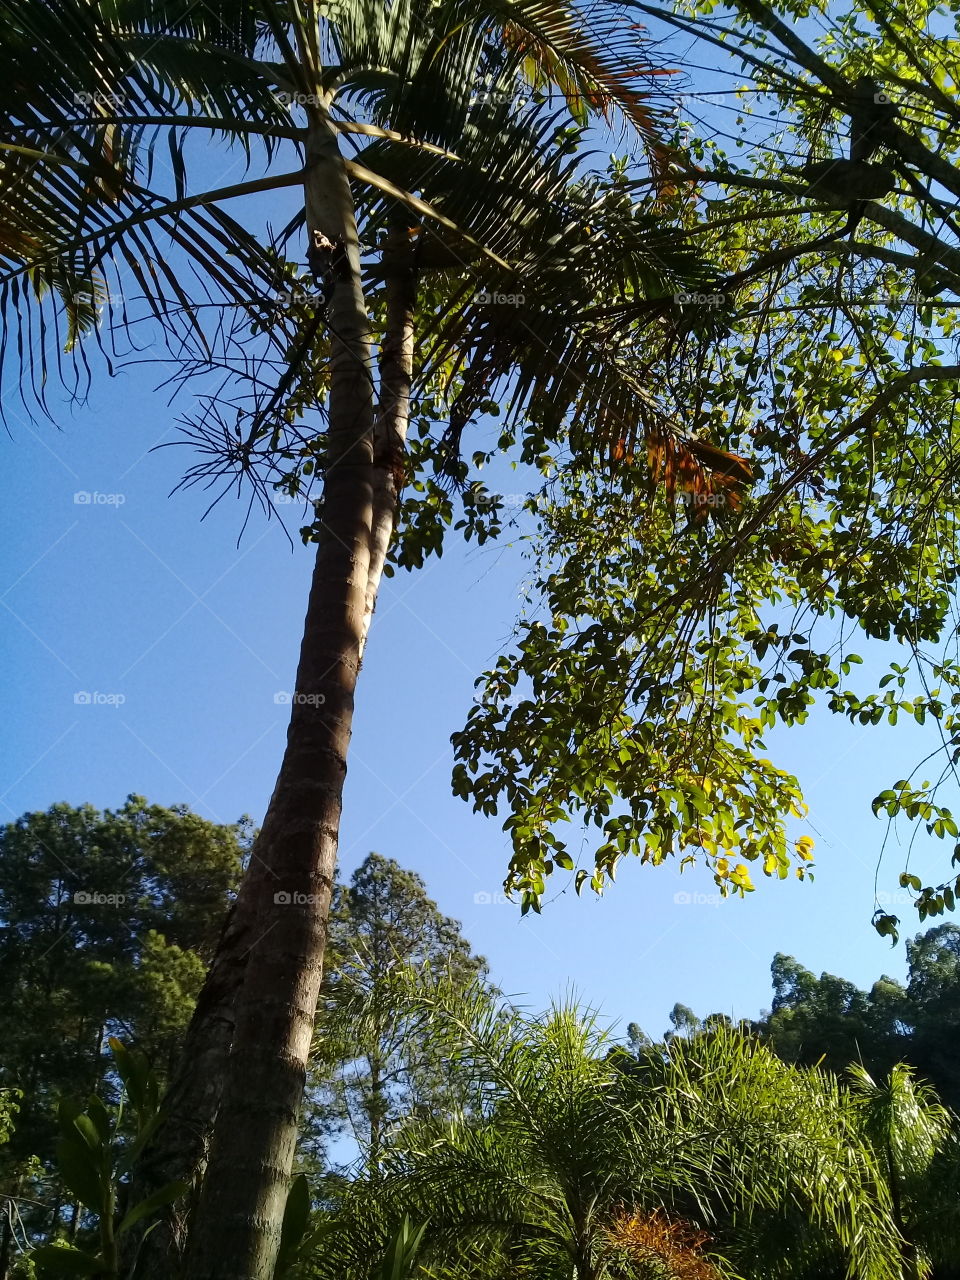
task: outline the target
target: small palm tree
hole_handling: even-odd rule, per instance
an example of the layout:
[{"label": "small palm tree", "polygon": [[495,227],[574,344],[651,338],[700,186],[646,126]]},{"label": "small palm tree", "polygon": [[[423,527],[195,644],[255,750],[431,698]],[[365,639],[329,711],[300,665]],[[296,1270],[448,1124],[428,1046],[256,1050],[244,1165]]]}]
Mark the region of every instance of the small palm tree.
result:
[{"label": "small palm tree", "polygon": [[856,1119],[867,1142],[874,1148],[889,1190],[894,1220],[902,1240],[904,1280],[921,1280],[938,1267],[953,1269],[960,1265],[960,1138],[953,1115],[941,1104],[932,1086],[916,1079],[911,1067],[898,1063],[884,1080],[876,1082],[860,1064],[849,1067],[852,1098]]},{"label": "small palm tree", "polygon": [[522,1018],[480,998],[471,1007],[438,1000],[433,1009],[440,1045],[476,1079],[478,1117],[413,1124],[399,1137],[388,1160],[389,1174],[374,1190],[359,1183],[346,1198],[339,1230],[330,1234],[314,1265],[317,1277],[359,1280],[403,1214],[428,1223],[419,1275],[474,1280],[535,1276],[540,1280],[644,1280],[657,1275],[703,1280],[720,1275],[787,1275],[790,1263],[771,1242],[766,1258],[749,1257],[738,1245],[736,1230],[800,1213],[810,1232],[827,1240],[857,1277],[892,1280],[900,1275],[899,1243],[885,1186],[835,1084],[821,1074],[788,1066],[739,1032],[724,1028],[673,1043],[664,1058],[627,1072],[591,1017],[568,1005],[539,1018]]}]

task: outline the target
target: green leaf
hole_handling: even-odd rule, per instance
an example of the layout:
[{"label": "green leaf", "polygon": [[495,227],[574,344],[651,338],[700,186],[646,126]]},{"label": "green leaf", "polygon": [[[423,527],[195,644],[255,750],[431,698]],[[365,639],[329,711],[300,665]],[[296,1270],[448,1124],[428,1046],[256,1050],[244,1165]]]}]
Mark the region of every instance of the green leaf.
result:
[{"label": "green leaf", "polygon": [[412,1274],[413,1265],[428,1224],[424,1223],[415,1229],[409,1217],[405,1215],[398,1231],[388,1246],[381,1266],[376,1274],[376,1280],[407,1280]]},{"label": "green leaf", "polygon": [[279,1280],[292,1263],[309,1224],[310,1217],[311,1201],[308,1180],[304,1174],[300,1174],[291,1184],[286,1201],[281,1231],[281,1240],[273,1280]]},{"label": "green leaf", "polygon": [[140,1202],[126,1214],[117,1230],[117,1236],[121,1235],[145,1217],[153,1213],[157,1210],[175,1201],[189,1190],[190,1182],[182,1180],[177,1180],[169,1183]]},{"label": "green leaf", "polygon": [[56,1148],[57,1163],[64,1182],[74,1197],[85,1207],[98,1214],[103,1212],[106,1201],[105,1189],[98,1160],[90,1150],[78,1140],[64,1138],[59,1141]]},{"label": "green leaf", "polygon": [[30,1260],[36,1265],[40,1280],[47,1276],[70,1275],[95,1275],[102,1274],[104,1270],[103,1261],[99,1256],[90,1255],[71,1245],[59,1245],[49,1244],[41,1246],[28,1255]]}]

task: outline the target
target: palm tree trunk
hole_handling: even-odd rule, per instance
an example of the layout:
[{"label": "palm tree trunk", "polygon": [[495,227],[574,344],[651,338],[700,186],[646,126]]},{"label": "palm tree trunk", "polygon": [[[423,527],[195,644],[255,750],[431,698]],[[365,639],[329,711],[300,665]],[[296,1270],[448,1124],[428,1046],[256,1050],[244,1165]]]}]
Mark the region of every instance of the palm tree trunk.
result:
[{"label": "palm tree trunk", "polygon": [[[303,638],[286,752],[257,848],[277,888],[261,897],[256,931],[236,1001],[236,1017],[226,1076],[187,1255],[186,1280],[271,1280],[278,1245],[319,991],[337,847],[342,795],[360,656],[393,524],[400,479],[394,447],[404,441],[412,345],[412,300],[403,340],[384,343],[380,365],[389,385],[382,386],[380,409],[390,405],[390,430],[374,411],[368,318],[360,281],[359,249],[349,186],[333,134],[315,121],[308,144],[307,223],[313,244],[324,254],[332,348],[328,449],[325,468],[322,525]],[[387,350],[406,363],[406,391],[402,395]],[[395,418],[401,412],[405,421],[398,441]],[[390,520],[381,516],[389,500]]]},{"label": "palm tree trunk", "polygon": [[374,436],[374,504],[370,559],[364,614],[364,629],[361,651],[369,631],[386,560],[395,527],[398,503],[404,480],[404,464],[413,368],[415,308],[417,281],[416,261],[420,242],[414,247],[406,220],[401,213],[388,234],[382,260],[386,278],[386,307],[384,337],[379,358],[379,397]]},{"label": "palm tree trunk", "polygon": [[[161,1122],[133,1168],[128,1203],[133,1206],[172,1181],[183,1180],[197,1188],[205,1166],[208,1146],[219,1104],[235,1022],[235,1002],[256,928],[258,901],[274,881],[258,853],[258,841],[236,898],[227,915],[218,944],[186,1033],[179,1062],[164,1095]],[[152,1224],[149,1219],[122,1237],[121,1274],[131,1280],[170,1280],[182,1266],[187,1237],[188,1202],[177,1202]]]}]

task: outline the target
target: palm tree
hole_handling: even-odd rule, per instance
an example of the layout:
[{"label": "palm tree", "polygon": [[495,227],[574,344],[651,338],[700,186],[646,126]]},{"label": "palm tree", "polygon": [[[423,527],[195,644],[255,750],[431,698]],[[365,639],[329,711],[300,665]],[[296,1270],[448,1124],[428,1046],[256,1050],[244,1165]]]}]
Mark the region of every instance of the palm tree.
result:
[{"label": "palm tree", "polygon": [[955,1269],[960,1263],[960,1139],[952,1113],[941,1104],[931,1085],[915,1079],[912,1068],[902,1063],[895,1066],[884,1081],[875,1081],[860,1064],[849,1067],[854,1114],[865,1138],[876,1153],[888,1187],[897,1230],[903,1239],[903,1273],[906,1280],[919,1280],[939,1268]]},{"label": "palm tree", "polygon": [[[460,479],[459,436],[496,389],[509,385],[527,458],[568,433],[574,459],[627,451],[638,434],[701,486],[729,484],[737,463],[699,443],[692,453],[671,419],[584,313],[596,303],[646,295],[666,310],[675,289],[694,287],[706,274],[653,209],[585,180],[572,136],[597,114],[616,112],[650,157],[652,189],[668,202],[664,155],[649,102],[653,74],[634,25],[617,25],[615,8],[586,26],[573,5],[537,0],[335,0],[318,7],[291,0],[196,5],[173,0],[7,0],[0,49],[15,72],[1,85],[3,196],[0,200],[0,303],[11,319],[0,360],[43,408],[48,372],[83,379],[90,339],[109,355],[148,319],[164,335],[179,378],[222,369],[224,383],[187,428],[202,454],[187,481],[251,487],[251,502],[277,484],[302,495],[312,477],[320,483],[320,506],[307,535],[317,545],[286,750],[258,844],[197,1007],[182,1066],[168,1089],[166,1121],[139,1171],[141,1191],[206,1169],[187,1269],[192,1280],[268,1276],[276,1253],[319,983],[358,671],[409,465],[406,437],[412,396],[419,388],[446,395],[445,430],[416,455]],[[303,208],[268,244],[223,209],[224,201],[300,188]],[[238,147],[260,175],[203,190],[194,140],[212,133]],[[147,1238],[137,1275],[170,1275],[169,1247],[183,1244],[181,1224]],[[105,296],[124,276],[136,282],[144,308],[123,307],[108,327],[98,326]],[[285,259],[284,248],[305,229],[309,276]],[[525,75],[538,93],[518,103],[516,88]],[[172,176],[172,190],[155,181],[163,162]]]},{"label": "palm tree", "polygon": [[703,1280],[721,1275],[789,1276],[792,1259],[770,1231],[764,1257],[737,1246],[753,1222],[783,1222],[793,1213],[838,1253],[851,1276],[895,1279],[900,1276],[899,1242],[884,1182],[845,1107],[838,1086],[823,1074],[782,1064],[763,1046],[727,1027],[672,1042],[665,1056],[629,1070],[591,1017],[568,1005],[539,1018],[519,1016],[479,995],[472,1005],[441,997],[432,1004],[440,1047],[475,1074],[479,1118],[415,1122],[395,1138],[385,1180],[352,1187],[313,1265],[318,1280],[362,1280],[404,1216],[427,1225],[420,1257],[424,1277],[490,1280],[531,1276],[549,1280],[643,1280],[656,1275]]}]

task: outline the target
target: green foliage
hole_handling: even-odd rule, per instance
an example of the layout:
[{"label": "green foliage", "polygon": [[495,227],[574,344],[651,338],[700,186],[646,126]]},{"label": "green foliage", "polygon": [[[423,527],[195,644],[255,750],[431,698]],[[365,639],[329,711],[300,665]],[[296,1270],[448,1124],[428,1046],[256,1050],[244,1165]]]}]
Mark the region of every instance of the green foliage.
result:
[{"label": "green foliage", "polygon": [[9,1141],[14,1129],[22,1095],[22,1090],[11,1088],[5,1088],[0,1091],[0,1146]]},{"label": "green foliage", "polygon": [[65,1099],[59,1106],[61,1137],[55,1150],[59,1175],[70,1196],[96,1220],[98,1245],[84,1249],[60,1239],[34,1249],[30,1256],[39,1280],[65,1275],[119,1277],[119,1243],[123,1235],[145,1219],[156,1216],[189,1190],[184,1182],[171,1182],[135,1205],[118,1212],[120,1182],[159,1123],[159,1082],[145,1058],[113,1038],[110,1043],[115,1063],[133,1119],[133,1134],[124,1131],[124,1101],[111,1111],[96,1094],[89,1098],[85,1106]]},{"label": "green foliage", "polygon": [[[628,853],[656,866],[672,854],[705,857],[723,894],[752,890],[751,862],[771,876],[807,875],[812,840],[788,841],[781,815],[803,813],[797,782],[763,757],[763,703],[761,660],[770,648],[808,670],[812,680],[819,668],[798,637],[780,635],[777,623],[761,629],[757,612],[771,582],[771,571],[760,564],[754,597],[730,584],[717,604],[726,622],[689,634],[689,619],[665,616],[661,604],[682,591],[707,552],[693,541],[684,547],[667,506],[636,488],[618,494],[601,477],[562,472],[539,505],[538,555],[527,612],[549,618],[521,623],[518,647],[483,676],[481,693],[463,732],[453,736],[457,757],[453,788],[486,814],[504,806],[514,851],[508,884],[522,894],[523,909],[537,904],[553,869],[573,869],[573,857],[557,826],[575,815],[599,830],[592,872],[581,868],[574,879],[578,891],[587,880],[598,893]],[[782,705],[781,719],[804,718],[804,699]]]},{"label": "green foliage", "polygon": [[404,1216],[398,1231],[388,1248],[381,1267],[372,1280],[408,1280],[414,1273],[414,1266],[427,1226],[426,1222],[415,1229],[408,1216]]},{"label": "green foliage", "polygon": [[[137,1090],[136,1075],[124,1082],[117,1070],[123,1060],[104,1051],[111,1034],[131,1039],[160,1077],[172,1068],[248,846],[250,832],[246,823],[228,827],[211,823],[183,808],[164,808],[132,796],[120,810],[100,812],[90,806],[55,805],[48,811],[27,814],[0,830],[0,1068],[0,1088],[23,1091],[20,1116],[11,1139],[0,1152],[0,1190],[17,1198],[25,1228],[34,1238],[55,1230],[60,1193],[55,1147],[63,1139],[57,1116],[58,1100],[65,1098],[82,1107],[92,1092],[114,1103],[121,1085]],[[147,1105],[147,1098],[137,1097],[134,1108]]]},{"label": "green foliage", "polygon": [[390,859],[371,853],[352,875],[349,885],[336,886],[308,1097],[307,1132],[315,1147],[322,1136],[332,1133],[352,1137],[368,1170],[376,1170],[388,1131],[409,1115],[447,1113],[462,1103],[462,1090],[448,1064],[437,1059],[421,1021],[405,999],[411,970],[426,984],[443,978],[459,988],[486,977],[486,961],[473,954],[456,921],[442,915],[427,893],[422,879]]},{"label": "green foliage", "polygon": [[306,1175],[300,1173],[291,1184],[285,1207],[281,1230],[281,1241],[273,1274],[274,1280],[285,1280],[304,1275],[307,1264],[312,1254],[326,1235],[336,1229],[335,1224],[321,1220],[315,1220],[312,1214],[310,1188]]},{"label": "green foliage", "polygon": [[[798,1255],[827,1257],[859,1276],[900,1277],[900,1260],[888,1194],[836,1083],[822,1074],[785,1065],[752,1039],[725,1027],[671,1042],[669,1051],[628,1068],[590,1017],[566,1006],[535,1019],[490,1002],[482,992],[470,998],[412,991],[413,1003],[431,1011],[438,1052],[470,1074],[477,1095],[471,1116],[421,1120],[393,1135],[380,1178],[354,1181],[337,1196],[332,1215],[339,1228],[320,1243],[311,1274],[318,1280],[368,1280],[404,1218],[425,1223],[420,1264],[423,1274],[443,1280],[491,1280],[505,1275],[555,1280],[574,1274],[598,1280],[647,1277],[647,1271],[623,1272],[622,1220],[626,1213],[638,1238],[666,1222],[687,1241],[685,1260],[714,1268],[696,1275],[787,1276]],[[699,1230],[712,1238],[708,1260],[690,1244]],[[760,1227],[770,1228],[764,1252],[755,1249]],[[799,1212],[807,1244],[788,1225]],[[649,1262],[667,1266],[665,1253],[651,1252]]]},{"label": "green foliage", "polygon": [[[678,33],[677,62],[689,64],[694,114],[704,65],[712,66],[739,114],[732,146],[709,109],[674,156],[675,198],[658,206],[714,268],[694,302],[671,310],[637,294],[600,310],[607,346],[630,354],[636,375],[659,389],[701,447],[745,458],[753,477],[748,493],[698,490],[693,472],[654,431],[643,455],[624,422],[615,484],[578,468],[576,448],[555,450],[553,472],[530,504],[539,521],[528,597],[512,650],[485,676],[465,729],[455,736],[454,790],[486,814],[502,814],[514,848],[506,882],[525,908],[538,909],[548,875],[575,862],[560,824],[574,817],[597,829],[588,859],[573,881],[600,891],[627,853],[653,865],[672,855],[704,861],[724,893],[750,891],[755,865],[774,878],[805,871],[812,841],[798,847],[792,821],[804,813],[798,783],[766,757],[765,734],[777,725],[802,725],[816,702],[857,724],[929,723],[942,760],[930,781],[910,777],[879,792],[874,811],[923,823],[932,836],[956,841],[952,810],[934,798],[960,757],[960,667],[953,613],[960,540],[956,399],[960,233],[934,191],[960,194],[960,114],[949,86],[960,82],[959,42],[916,33],[940,28],[936,6],[783,6],[818,18],[800,31],[760,0],[749,0],[730,17],[701,21],[713,3],[638,7]],[[896,170],[896,190],[838,210],[796,176],[806,164],[836,165],[865,110],[857,78],[869,73],[892,101],[874,138],[883,167]],[[960,890],[955,871],[943,883],[925,885],[905,872],[922,920],[952,909]],[[892,642],[889,670],[874,686],[858,677],[860,640]],[[876,928],[895,939],[898,919],[880,910]],[[842,212],[863,215],[847,237]],[[643,200],[646,184],[640,175],[626,185]]]},{"label": "green foliage", "polygon": [[821,1063],[840,1075],[851,1062],[860,1061],[874,1078],[887,1077],[899,1062],[906,1061],[935,1086],[940,1097],[954,1109],[960,1109],[960,1074],[957,1067],[955,1045],[960,1029],[960,927],[947,923],[907,941],[908,979],[906,987],[884,975],[867,992],[833,975],[823,974],[819,978],[789,957],[777,954],[772,965],[774,996],[771,1013],[754,1026],[778,1054],[788,1061],[809,1064]]},{"label": "green foliage", "polygon": [[875,1151],[889,1187],[897,1227],[905,1242],[906,1275],[927,1275],[934,1264],[953,1266],[960,1258],[960,1215],[957,1192],[960,1187],[960,1139],[953,1116],[941,1103],[931,1086],[916,1080],[910,1067],[898,1063],[884,1080],[875,1081],[859,1063],[849,1067],[852,1102],[860,1129]]}]

